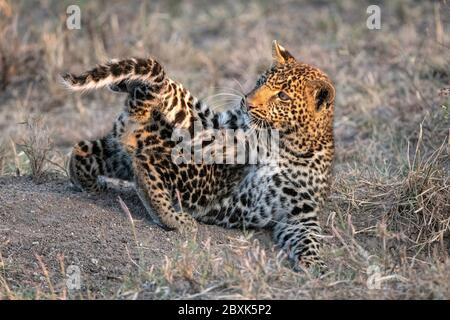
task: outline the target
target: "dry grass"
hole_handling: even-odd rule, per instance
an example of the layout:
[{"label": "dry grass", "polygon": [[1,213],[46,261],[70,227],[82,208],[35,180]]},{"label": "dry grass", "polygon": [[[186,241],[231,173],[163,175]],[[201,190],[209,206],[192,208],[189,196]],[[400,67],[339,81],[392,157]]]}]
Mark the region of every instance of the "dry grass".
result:
[{"label": "dry grass", "polygon": [[[26,152],[32,161],[27,166],[13,149],[10,140],[37,139],[42,131],[38,129],[31,136],[22,123],[30,116],[45,115],[44,127],[51,128],[54,153],[65,154],[77,140],[102,136],[122,105],[115,95],[102,92],[75,98],[62,90],[57,81],[59,72],[82,70],[89,66],[113,57],[154,55],[165,64],[170,75],[183,83],[200,97],[207,97],[215,107],[224,107],[233,101],[211,96],[218,92],[244,92],[252,87],[258,73],[270,64],[270,40],[277,39],[301,60],[319,66],[331,76],[337,87],[335,130],[337,151],[331,197],[322,219],[326,235],[325,255],[332,272],[319,278],[293,272],[269,244],[250,235],[232,239],[220,252],[212,251],[208,240],[181,242],[167,258],[163,267],[139,265],[140,272],[126,281],[115,297],[124,298],[388,298],[450,298],[450,160],[449,121],[450,99],[448,93],[450,82],[450,8],[448,2],[382,1],[382,30],[369,31],[365,26],[367,2],[346,0],[333,3],[311,3],[284,0],[276,4],[265,1],[218,3],[202,2],[154,1],[150,3],[113,1],[80,2],[82,13],[82,30],[72,31],[65,29],[65,8],[63,4],[50,1],[22,2],[0,1],[0,147],[0,174],[12,174],[19,165],[37,177],[42,170],[41,161],[48,150],[45,139],[42,150],[34,140],[26,144],[35,146]],[[0,277],[0,295],[14,295]],[[63,167],[64,157],[51,155],[52,162]],[[53,293],[48,291],[43,297],[51,298]]]},{"label": "dry grass", "polygon": [[28,118],[27,122],[23,123],[26,127],[26,132],[25,137],[18,145],[25,154],[29,161],[29,166],[31,171],[31,175],[35,183],[39,183],[42,179],[46,172],[46,166],[48,161],[49,155],[53,148],[48,129],[43,123],[43,119],[39,117]]},{"label": "dry grass", "polygon": [[5,172],[6,161],[7,155],[7,147],[5,143],[4,142],[0,142],[0,175],[3,175]]}]

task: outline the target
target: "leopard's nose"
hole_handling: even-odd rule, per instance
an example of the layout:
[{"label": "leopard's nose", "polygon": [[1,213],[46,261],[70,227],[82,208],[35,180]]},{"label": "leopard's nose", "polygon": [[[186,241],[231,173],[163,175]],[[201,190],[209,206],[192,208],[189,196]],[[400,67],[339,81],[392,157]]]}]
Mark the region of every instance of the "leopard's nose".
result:
[{"label": "leopard's nose", "polygon": [[247,109],[250,110],[254,109],[256,107],[254,105],[249,102],[247,102],[246,105],[247,105]]},{"label": "leopard's nose", "polygon": [[248,110],[254,109],[255,108],[254,104],[251,103],[251,100],[250,102],[247,95],[246,95],[244,100],[243,102],[247,109]]}]

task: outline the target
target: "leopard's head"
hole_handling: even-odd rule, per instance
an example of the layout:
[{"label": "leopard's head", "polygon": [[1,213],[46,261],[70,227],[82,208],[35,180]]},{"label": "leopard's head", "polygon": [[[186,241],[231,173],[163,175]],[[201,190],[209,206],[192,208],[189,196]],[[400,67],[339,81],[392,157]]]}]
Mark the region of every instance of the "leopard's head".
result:
[{"label": "leopard's head", "polygon": [[255,87],[246,97],[247,108],[253,123],[259,126],[265,125],[278,130],[282,133],[291,133],[314,139],[327,138],[323,136],[332,134],[332,127],[335,90],[331,81],[323,72],[312,66],[298,61],[284,48],[274,41],[272,49],[273,63],[271,67],[260,76]]}]

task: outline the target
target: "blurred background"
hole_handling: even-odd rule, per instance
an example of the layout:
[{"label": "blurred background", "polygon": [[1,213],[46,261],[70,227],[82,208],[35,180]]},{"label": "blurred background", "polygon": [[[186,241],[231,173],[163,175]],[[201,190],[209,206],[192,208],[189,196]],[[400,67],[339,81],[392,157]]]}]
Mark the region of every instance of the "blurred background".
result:
[{"label": "blurred background", "polygon": [[[336,121],[336,133],[346,157],[362,154],[354,148],[364,143],[369,156],[386,152],[390,156],[387,145],[393,136],[400,137],[399,146],[410,140],[427,113],[430,118],[445,118],[449,111],[442,110],[439,90],[449,85],[449,30],[450,8],[448,3],[436,1],[393,1],[379,2],[381,12],[381,30],[369,30],[366,24],[369,14],[365,11],[372,2],[346,0],[337,2],[319,1],[77,1],[0,1],[0,128],[3,137],[18,134],[20,129],[15,125],[31,114],[45,115],[54,134],[56,147],[69,147],[79,139],[98,136],[110,128],[111,122],[122,105],[121,97],[104,92],[98,92],[79,98],[64,91],[59,82],[59,74],[66,71],[79,72],[112,58],[155,55],[166,67],[170,76],[181,82],[199,97],[206,98],[218,93],[250,90],[258,74],[270,65],[270,43],[275,38],[300,60],[317,66],[329,74],[337,86]],[[81,14],[80,29],[68,30],[66,9],[71,5],[79,6]],[[434,125],[424,126],[425,134],[433,134],[436,147],[448,133],[445,128]],[[228,103],[217,98],[210,103],[222,107]],[[378,148],[376,153],[366,148]]]},{"label": "blurred background", "polygon": [[[378,248],[385,259],[391,260],[390,241],[406,260],[421,254],[428,263],[448,262],[450,219],[450,149],[449,145],[450,123],[450,3],[446,1],[287,1],[74,1],[18,1],[0,0],[0,175],[27,174],[36,169],[27,147],[39,155],[45,149],[43,168],[64,172],[64,163],[71,146],[81,139],[100,137],[110,130],[112,122],[122,107],[124,97],[104,90],[83,95],[67,93],[59,82],[59,74],[67,71],[80,72],[111,58],[155,56],[164,64],[169,75],[183,84],[200,98],[206,98],[215,108],[225,108],[236,102],[233,97],[213,96],[218,93],[236,94],[251,89],[257,77],[271,62],[271,40],[276,39],[299,60],[316,66],[326,72],[334,82],[337,94],[335,120],[336,154],[331,200],[323,224],[329,228],[330,217],[367,247]],[[69,30],[66,25],[68,5],[78,5],[81,11],[81,29]],[[380,6],[381,30],[369,30],[367,7],[373,4]],[[363,231],[352,234],[349,220]],[[331,241],[335,255],[342,243]]]}]

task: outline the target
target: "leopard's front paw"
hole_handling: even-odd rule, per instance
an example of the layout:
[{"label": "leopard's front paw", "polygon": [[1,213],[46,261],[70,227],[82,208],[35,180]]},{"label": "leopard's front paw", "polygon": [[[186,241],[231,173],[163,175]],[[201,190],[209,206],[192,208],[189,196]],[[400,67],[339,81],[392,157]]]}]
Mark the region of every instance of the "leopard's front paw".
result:
[{"label": "leopard's front paw", "polygon": [[161,220],[162,224],[166,230],[170,230],[177,231],[184,234],[196,234],[198,229],[198,224],[196,220],[189,214],[185,212],[177,212],[166,216]]},{"label": "leopard's front paw", "polygon": [[180,214],[178,227],[179,231],[184,234],[196,234],[198,230],[198,223],[192,216],[187,213],[182,213]]}]

